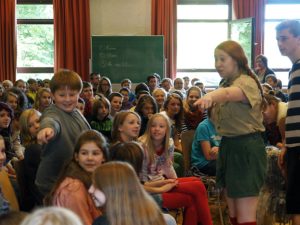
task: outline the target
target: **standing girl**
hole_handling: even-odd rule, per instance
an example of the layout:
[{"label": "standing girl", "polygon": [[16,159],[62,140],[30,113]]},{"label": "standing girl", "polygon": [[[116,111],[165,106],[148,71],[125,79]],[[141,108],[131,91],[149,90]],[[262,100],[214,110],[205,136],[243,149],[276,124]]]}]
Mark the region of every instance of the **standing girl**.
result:
[{"label": "standing girl", "polygon": [[248,65],[247,58],[242,48],[237,42],[231,41],[225,41],[217,46],[214,53],[215,57],[215,67],[222,78],[221,87],[214,91],[208,93],[195,103],[202,109],[206,109],[212,107],[212,120],[215,126],[217,133],[222,136],[217,163],[217,185],[225,189],[225,193],[232,224],[256,225],[256,212],[259,192],[264,182],[266,171],[266,153],[264,144],[261,133],[264,131],[262,110],[263,102],[263,92],[260,84],[257,78],[252,72]]},{"label": "standing girl", "polygon": [[46,203],[68,208],[75,212],[82,220],[85,225],[91,225],[94,219],[98,217],[101,213],[94,203],[88,191],[91,185],[91,176],[95,169],[103,163],[108,158],[107,145],[103,136],[98,132],[94,130],[88,130],[81,134],[78,139],[75,146],[73,159],[64,168],[61,172],[60,176],[51,192],[50,192],[46,198]]},{"label": "standing girl", "polygon": [[[145,134],[138,139],[141,142],[144,149],[144,154],[143,167],[141,175],[142,181],[155,181],[167,179],[176,179],[177,177],[176,173],[173,167],[173,161],[174,145],[172,140],[170,137],[170,124],[168,118],[162,114],[155,114],[150,119]],[[212,224],[212,221],[209,208],[206,190],[204,185],[199,178],[191,177],[187,177],[185,178],[178,178],[178,185],[170,191],[163,193],[163,206],[167,208],[176,208],[183,207],[184,203],[186,208],[184,215],[184,225],[190,225],[199,223],[207,225]]]}]

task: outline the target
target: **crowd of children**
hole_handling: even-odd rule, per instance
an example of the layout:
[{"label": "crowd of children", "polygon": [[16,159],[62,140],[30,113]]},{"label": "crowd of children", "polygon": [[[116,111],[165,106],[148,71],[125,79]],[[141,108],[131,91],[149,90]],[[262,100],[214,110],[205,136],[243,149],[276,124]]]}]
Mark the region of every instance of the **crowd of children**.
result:
[{"label": "crowd of children", "polygon": [[[41,82],[30,79],[28,83],[19,79],[13,87],[9,81],[3,82],[3,91],[0,104],[0,132],[3,141],[2,152],[5,157],[1,157],[1,166],[10,178],[10,188],[15,187],[15,200],[3,194],[1,196],[1,208],[5,212],[19,207],[21,211],[29,212],[37,208],[48,206],[58,206],[70,209],[77,214],[84,224],[102,224],[103,218],[111,224],[116,217],[111,217],[109,212],[112,210],[109,205],[110,196],[108,190],[103,191],[106,197],[105,211],[104,203],[99,204],[95,190],[89,190],[92,183],[92,173],[103,163],[111,160],[109,156],[108,147],[113,148],[119,144],[140,141],[140,146],[144,146],[140,163],[144,165],[135,176],[140,178],[138,184],[147,183],[143,191],[137,197],[143,206],[149,200],[149,210],[157,213],[157,219],[153,218],[153,224],[165,224],[175,225],[175,221],[167,212],[172,209],[185,208],[183,221],[185,225],[212,224],[205,187],[199,178],[177,178],[176,167],[182,167],[182,161],[173,162],[174,154],[182,158],[180,151],[180,134],[183,121],[183,104],[184,100],[180,91],[169,92],[159,86],[160,78],[158,74],[149,75],[146,83],[138,84],[135,93],[131,91],[131,82],[128,78],[121,82],[120,92],[113,92],[111,83],[108,77],[92,74],[90,82],[81,80],[77,73],[67,70],[61,70],[53,75],[49,86],[43,86]],[[167,144],[165,151],[169,152],[176,145],[177,152],[169,154],[164,162],[157,158],[157,162],[151,160],[151,164],[169,168],[172,174],[160,170],[162,180],[158,181],[152,171],[145,168],[150,159],[146,157],[147,144],[142,141],[147,137],[156,139],[157,132],[152,130],[152,121],[156,118],[164,118],[163,130],[158,141]],[[146,187],[158,183],[166,184],[168,188],[163,188],[161,203],[157,206]],[[102,189],[102,183],[97,181],[95,176],[95,189]],[[141,212],[140,219],[145,220],[149,219]],[[162,154],[164,150],[160,148],[156,154]],[[147,181],[142,177],[148,176]],[[163,208],[166,213],[162,214]],[[157,167],[156,172],[161,169]]]},{"label": "crowd of children", "polygon": [[[216,68],[222,78],[219,88],[208,93],[200,80],[193,79],[190,86],[189,76],[174,79],[166,78],[162,79],[155,73],[148,76],[144,83],[137,84],[133,93],[130,79],[121,80],[119,90],[114,92],[109,78],[96,73],[90,74],[90,81],[82,81],[78,73],[67,70],[61,70],[55,73],[51,80],[38,81],[34,79],[0,82],[0,174],[0,215],[15,210],[30,212],[34,209],[50,206],[64,207],[74,212],[85,225],[112,224],[162,224],[175,225],[174,219],[168,214],[168,210],[183,208],[183,225],[213,225],[205,186],[200,177],[191,177],[183,172],[183,160],[180,134],[191,129],[195,131],[191,154],[191,164],[204,174],[217,177],[218,184],[224,188],[229,210],[231,224],[254,224],[258,194],[264,179],[266,162],[264,145],[269,144],[282,148],[285,141],[285,132],[284,125],[287,108],[287,95],[277,88],[279,81],[273,71],[268,68],[266,56],[257,56],[257,76],[249,69],[243,49],[236,42],[228,41],[220,44],[215,51]],[[246,169],[248,157],[252,159],[251,170]],[[265,144],[261,134],[266,128]]]}]

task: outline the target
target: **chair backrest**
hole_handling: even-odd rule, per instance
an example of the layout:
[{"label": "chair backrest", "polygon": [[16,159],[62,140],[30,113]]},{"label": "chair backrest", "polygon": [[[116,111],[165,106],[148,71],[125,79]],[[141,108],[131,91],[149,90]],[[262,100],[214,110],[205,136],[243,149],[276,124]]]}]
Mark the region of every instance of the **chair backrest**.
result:
[{"label": "chair backrest", "polygon": [[195,130],[189,130],[181,133],[181,141],[183,157],[184,161],[184,165],[185,173],[187,173],[189,171],[190,167],[190,158],[192,146],[193,141],[194,137]]},{"label": "chair backrest", "polygon": [[[14,210],[15,211],[19,211],[19,204],[17,200],[16,194],[8,174],[7,173],[3,168],[1,171],[0,169],[0,185],[4,198],[8,201],[10,205],[10,209]],[[10,178],[13,179],[15,178]]]}]

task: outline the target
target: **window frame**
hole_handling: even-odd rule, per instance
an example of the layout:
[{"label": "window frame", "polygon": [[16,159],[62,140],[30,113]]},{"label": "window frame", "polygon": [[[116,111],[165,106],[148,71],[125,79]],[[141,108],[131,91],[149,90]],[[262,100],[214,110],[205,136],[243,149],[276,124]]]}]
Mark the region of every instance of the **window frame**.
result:
[{"label": "window frame", "polygon": [[[229,23],[232,19],[232,0],[179,0],[177,4],[178,5],[222,5],[227,4],[228,6],[228,19],[181,19],[177,19],[177,24],[180,23],[218,23],[222,22],[223,23],[227,23],[228,29],[227,37],[229,38],[230,34],[230,23]],[[208,72],[216,72],[218,71],[214,68],[200,68],[184,69],[180,69],[176,68],[178,73],[183,73],[188,72],[186,73],[195,72],[205,73]]]},{"label": "window frame", "polygon": [[[300,5],[299,1],[297,0],[267,0],[269,1],[265,4],[267,5],[271,5],[282,4],[287,5],[292,4],[296,4]],[[290,72],[290,67],[272,67],[272,69],[275,73],[278,72],[284,72],[288,74],[289,70]],[[284,18],[280,19],[264,19],[264,30],[266,26],[266,23],[270,22],[274,22],[279,23],[285,20]],[[286,86],[287,88],[287,84],[283,84],[284,89]],[[264,52],[266,52],[266,46],[264,46]]]},{"label": "window frame", "polygon": [[[16,67],[16,73],[54,73],[54,65],[53,63],[53,67]],[[38,25],[53,25],[54,27],[54,20],[52,19],[17,19],[17,27],[19,24]],[[45,4],[49,5],[53,5],[53,0],[17,0],[17,5],[24,5],[28,4],[33,5],[41,5]],[[17,45],[18,47],[18,42]]]}]

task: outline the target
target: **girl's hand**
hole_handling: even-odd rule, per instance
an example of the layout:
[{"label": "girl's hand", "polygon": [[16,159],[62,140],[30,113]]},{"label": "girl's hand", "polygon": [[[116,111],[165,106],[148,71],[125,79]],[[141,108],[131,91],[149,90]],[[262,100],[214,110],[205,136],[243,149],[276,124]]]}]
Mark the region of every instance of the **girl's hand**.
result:
[{"label": "girl's hand", "polygon": [[178,180],[176,179],[166,179],[162,181],[162,185],[164,185],[172,183],[172,184],[175,183],[176,183],[176,186],[178,184]]},{"label": "girl's hand", "polygon": [[165,186],[160,187],[161,193],[168,192],[169,191],[178,185],[178,182],[172,182],[174,183],[170,183],[163,185]]},{"label": "girl's hand", "polygon": [[209,153],[211,157],[213,160],[217,158],[218,153],[219,149],[219,147],[215,146],[213,147],[212,147],[210,152]]},{"label": "girl's hand", "polygon": [[213,103],[213,99],[212,98],[209,94],[209,93],[207,94],[201,98],[197,100],[194,104],[194,106],[199,106],[197,107],[201,110],[207,109],[211,107],[212,107]]}]

